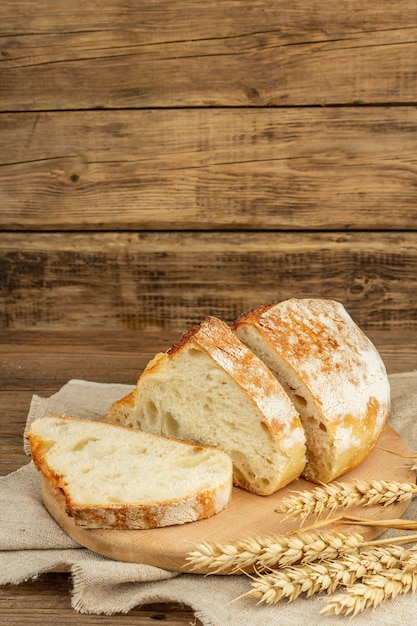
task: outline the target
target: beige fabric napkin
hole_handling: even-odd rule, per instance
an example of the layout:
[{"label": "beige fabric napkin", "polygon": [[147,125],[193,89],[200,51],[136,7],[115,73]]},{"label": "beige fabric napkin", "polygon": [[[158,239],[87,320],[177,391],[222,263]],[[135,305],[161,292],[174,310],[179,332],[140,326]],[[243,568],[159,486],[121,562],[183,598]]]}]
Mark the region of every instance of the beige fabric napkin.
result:
[{"label": "beige fabric napkin", "polygon": [[[57,567],[65,567],[72,572],[73,585],[71,601],[74,610],[81,613],[104,614],[126,613],[136,606],[159,601],[176,601],[192,607],[204,626],[239,626],[243,623],[253,626],[271,626],[286,625],[299,626],[321,624],[352,624],[358,626],[386,624],[391,626],[415,622],[417,611],[417,595],[408,594],[393,601],[387,601],[375,610],[353,617],[321,617],[319,611],[326,601],[326,597],[299,598],[293,603],[283,602],[270,608],[248,599],[233,600],[250,589],[250,584],[246,576],[204,576],[171,572],[151,566],[114,561],[96,554],[78,545],[63,532],[43,507],[38,474],[30,461],[26,466],[0,479],[0,584],[18,584]],[[33,420],[52,413],[62,413],[73,416],[93,419],[105,414],[111,402],[127,393],[132,388],[124,385],[110,385],[78,380],[72,380],[50,398],[33,397],[28,415],[27,428]],[[391,375],[392,399],[392,413],[389,421],[392,427],[404,437],[412,450],[417,450],[417,372]],[[417,497],[411,504],[404,517],[417,520]],[[393,536],[397,531],[388,531],[384,536]]]}]

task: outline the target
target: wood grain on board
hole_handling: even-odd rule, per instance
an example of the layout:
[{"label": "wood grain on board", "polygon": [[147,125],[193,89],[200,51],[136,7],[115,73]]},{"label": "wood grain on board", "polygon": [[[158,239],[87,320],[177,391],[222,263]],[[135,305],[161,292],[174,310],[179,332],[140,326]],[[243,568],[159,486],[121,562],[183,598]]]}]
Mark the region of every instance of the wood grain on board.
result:
[{"label": "wood grain on board", "polygon": [[[297,492],[313,490],[318,486],[302,479],[297,480],[268,497],[257,496],[240,489],[234,488],[229,506],[222,512],[208,519],[188,524],[149,530],[115,530],[87,529],[78,525],[66,514],[64,497],[47,479],[41,477],[44,503],[48,511],[66,533],[83,546],[112,559],[136,563],[143,563],[178,572],[191,571],[195,573],[206,574],[213,570],[208,566],[201,565],[197,568],[192,567],[187,558],[191,550],[205,541],[228,544],[256,536],[263,537],[288,533],[300,529],[300,518],[288,518],[274,511],[283,499]],[[359,480],[394,480],[400,482],[415,482],[415,471],[410,469],[413,463],[396,456],[411,454],[408,446],[391,428],[386,427],[370,456],[356,468],[339,479],[345,482]],[[400,517],[408,507],[410,500],[387,506],[358,507],[343,511],[338,510],[331,516],[336,518],[344,513],[364,517],[375,521]],[[373,539],[384,532],[384,527],[355,525],[338,520],[330,525],[325,525],[321,529],[343,532],[358,532],[367,540]],[[304,526],[315,523],[316,516],[305,521]],[[218,573],[229,574],[234,572],[226,570]]]}]

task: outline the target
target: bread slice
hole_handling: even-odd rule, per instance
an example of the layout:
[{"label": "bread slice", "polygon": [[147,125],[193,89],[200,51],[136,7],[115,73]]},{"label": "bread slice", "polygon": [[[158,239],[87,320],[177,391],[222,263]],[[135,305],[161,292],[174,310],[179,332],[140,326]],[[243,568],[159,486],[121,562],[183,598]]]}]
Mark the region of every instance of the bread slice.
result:
[{"label": "bread slice", "polygon": [[269,495],[298,477],[305,464],[305,436],[298,414],[282,387],[263,362],[250,351],[234,334],[228,325],[214,317],[207,317],[203,322],[189,331],[168,352],[157,354],[144,370],[134,391],[111,406],[107,419],[112,422],[185,440],[216,446],[229,454],[234,464],[234,484],[259,495]]},{"label": "bread slice", "polygon": [[389,414],[390,406],[390,389],[387,374],[381,357],[372,343],[359,328],[339,302],[320,299],[290,299],[275,305],[265,305],[241,316],[234,324],[234,329],[238,337],[265,362],[288,392],[300,415],[305,430],[307,442],[307,462],[303,474],[310,481],[328,483],[361,463],[369,454],[377,441]]},{"label": "bread slice", "polygon": [[222,451],[212,448],[178,441],[104,423],[58,416],[48,416],[33,422],[27,435],[34,463],[39,471],[65,495],[67,513],[78,525],[90,528],[117,529],[146,529],[186,523],[204,519],[218,513],[226,507],[230,499],[232,486],[232,464],[230,458]]}]

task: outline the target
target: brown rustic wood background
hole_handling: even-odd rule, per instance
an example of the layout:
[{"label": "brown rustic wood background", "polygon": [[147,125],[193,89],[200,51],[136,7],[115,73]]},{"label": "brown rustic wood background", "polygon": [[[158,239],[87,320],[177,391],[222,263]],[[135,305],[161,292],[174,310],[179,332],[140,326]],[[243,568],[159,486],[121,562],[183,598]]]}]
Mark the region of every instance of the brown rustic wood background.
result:
[{"label": "brown rustic wood background", "polygon": [[416,282],[417,172],[417,6],[414,0],[366,2],[362,0],[310,1],[259,0],[250,3],[238,1],[104,0],[100,2],[32,0],[8,0],[1,2],[0,126],[1,330],[53,330],[138,331],[171,329],[181,331],[210,312],[229,321],[247,308],[271,300],[312,295],[341,299],[363,329],[392,337],[417,330]]},{"label": "brown rustic wood background", "polygon": [[[57,346],[65,339],[79,357],[65,375],[93,375],[79,355],[100,339],[108,347],[108,370],[99,372],[103,378],[132,383],[147,359],[209,313],[230,321],[251,306],[292,297],[317,296],[339,299],[380,349],[390,372],[415,368],[417,341],[417,5],[415,0],[389,1],[342,0],[244,1],[108,0],[95,1],[3,0],[0,6],[0,328],[4,353],[22,350],[20,369],[9,378],[10,388],[30,372],[36,377],[32,361],[52,335]],[[120,371],[111,345],[136,350],[131,369]],[[47,374],[39,364],[39,381]]]}]

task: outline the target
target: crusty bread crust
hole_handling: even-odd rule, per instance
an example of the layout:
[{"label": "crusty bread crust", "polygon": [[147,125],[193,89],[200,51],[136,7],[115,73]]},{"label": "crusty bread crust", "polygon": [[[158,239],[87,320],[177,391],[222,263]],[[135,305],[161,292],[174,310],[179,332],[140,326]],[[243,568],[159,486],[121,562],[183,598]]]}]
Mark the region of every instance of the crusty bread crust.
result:
[{"label": "crusty bread crust", "polygon": [[[214,445],[226,451],[234,462],[234,484],[260,495],[269,495],[298,477],[305,464],[305,436],[297,411],[280,384],[263,362],[236,337],[227,324],[209,315],[201,324],[190,329],[165,353],[159,353],[150,361],[139,379],[135,395],[122,399],[110,407],[108,420],[188,440]],[[240,407],[231,405],[230,398],[232,393]]]},{"label": "crusty bread crust", "polygon": [[300,434],[302,429],[298,415],[291,403],[288,402],[282,389],[271,372],[260,359],[239,340],[225,323],[211,316],[207,316],[199,327],[195,327],[191,333],[184,336],[167,354],[171,356],[184,347],[188,347],[193,344],[210,355],[214,362],[230,375],[241,388],[263,412],[263,421],[280,440],[285,449],[286,444],[291,445],[292,432],[295,440],[302,441]]},{"label": "crusty bread crust", "polygon": [[298,409],[306,431],[307,441],[307,462],[304,472],[306,478],[319,482],[328,482],[357,466],[367,457],[375,445],[388,418],[390,409],[390,387],[384,364],[375,347],[354,322],[339,302],[320,299],[293,299],[274,305],[264,305],[239,317],[233,327],[239,338],[264,360],[286,389]]},{"label": "crusty bread crust", "polygon": [[[231,497],[232,481],[232,465],[230,459],[220,451],[209,447],[170,439],[105,423],[59,416],[49,416],[33,422],[27,435],[34,464],[50,483],[64,495],[67,513],[78,525],[89,528],[114,529],[149,529],[201,520],[218,513],[226,507]],[[126,470],[127,442],[131,445],[137,443],[139,448],[147,449],[141,455],[149,457],[137,466],[143,468],[146,461],[150,464],[150,474],[158,469],[151,464],[156,460],[154,450],[170,451],[179,463],[187,484],[180,497],[172,497],[177,485],[172,485],[172,465],[166,461],[164,481],[166,486],[164,499],[152,501],[149,497],[152,487],[148,480],[143,489],[147,496],[141,501],[110,502],[106,496],[107,491],[114,493],[111,474],[105,476],[108,464],[117,462],[117,470],[125,476],[126,481],[139,484],[143,477],[140,472],[136,475]],[[89,494],[90,466],[97,465],[98,471],[103,473],[103,480]],[[194,478],[193,467],[194,462],[201,462],[201,471],[209,473],[210,469],[215,468],[210,482],[206,477],[200,482]],[[78,492],[74,474],[74,466],[81,475],[76,478],[84,481],[89,501],[84,503],[85,495]],[[90,441],[94,447],[89,457],[81,452]],[[115,459],[106,457],[106,445],[110,450],[110,454],[117,453]],[[98,452],[103,453],[102,458],[96,459]]]},{"label": "crusty bread crust", "polygon": [[126,395],[112,403],[110,414],[106,418],[106,422],[127,426],[131,426],[136,411],[137,397],[137,389],[136,387]]}]

